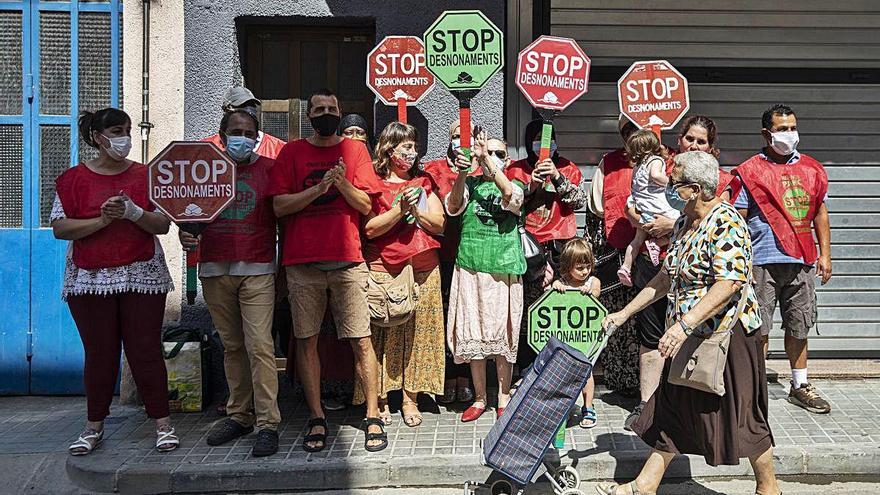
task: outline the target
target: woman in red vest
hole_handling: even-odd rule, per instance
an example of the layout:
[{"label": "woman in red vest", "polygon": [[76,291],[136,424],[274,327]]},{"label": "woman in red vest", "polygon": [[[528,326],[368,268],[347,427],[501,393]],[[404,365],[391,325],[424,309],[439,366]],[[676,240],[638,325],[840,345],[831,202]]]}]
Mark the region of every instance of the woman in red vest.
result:
[{"label": "woman in red vest", "polygon": [[[527,308],[542,295],[553,279],[558,276],[559,259],[564,243],[577,235],[576,211],[584,207],[586,203],[586,192],[580,187],[583,177],[577,165],[558,153],[555,129],[552,134],[549,158],[539,162],[543,120],[533,120],[526,125],[524,135],[527,154],[526,158],[514,162],[504,170],[507,177],[528,185],[525,208],[526,216],[525,227],[544,247],[550,255],[548,268],[541,273],[527,274],[523,277],[523,307]],[[533,362],[536,355],[527,342],[528,320],[528,311],[524,311],[522,316],[517,357],[517,364],[521,372]]]},{"label": "woman in red vest", "polygon": [[167,376],[162,350],[161,335],[166,296],[173,286],[157,236],[168,233],[170,222],[164,215],[154,212],[148,196],[148,167],[126,158],[131,148],[131,120],[124,111],[108,108],[93,113],[85,112],[79,119],[79,134],[87,145],[98,150],[98,156],[67,170],[56,179],[56,194],[50,219],[55,238],[71,241],[67,256],[62,296],[67,302],[83,343],[85,354],[84,377],[88,415],[85,429],[68,450],[73,455],[87,455],[100,444],[118,376],[121,350],[123,346],[134,378],[148,416],[156,420],[156,449],[165,452],[175,449],[179,443],[169,415]]},{"label": "woman in red vest", "polygon": [[[381,181],[382,200],[378,210],[368,215],[364,230],[367,240],[364,245],[364,257],[369,266],[371,278],[381,283],[388,282],[405,270],[412,269],[420,295],[413,316],[405,323],[391,327],[372,326],[372,340],[379,364],[379,396],[380,418],[388,425],[391,420],[387,399],[388,391],[403,390],[402,416],[405,424],[410,427],[418,426],[423,420],[416,404],[419,392],[442,395],[444,390],[445,328],[441,292],[438,250],[440,243],[436,237],[443,233],[445,222],[443,205],[437,193],[437,186],[429,175],[420,171],[417,159],[418,132],[414,126],[392,121],[380,134],[375,153],[374,168]],[[362,403],[364,399],[360,386],[356,386],[354,404]]]},{"label": "woman in red vest", "polygon": [[277,403],[278,383],[272,328],[275,293],[276,220],[267,190],[274,160],[258,155],[254,149],[260,128],[256,113],[248,109],[236,109],[225,114],[220,123],[220,132],[226,153],[236,164],[237,192],[235,202],[228,206],[205,230],[198,239],[181,230],[180,239],[186,250],[200,249],[199,275],[210,314],[224,346],[224,366],[230,391],[226,411],[229,417],[215,424],[208,434],[207,444],[213,446],[221,445],[259,429],[252,451],[254,457],[272,456],[278,449],[278,428],[281,418]]}]

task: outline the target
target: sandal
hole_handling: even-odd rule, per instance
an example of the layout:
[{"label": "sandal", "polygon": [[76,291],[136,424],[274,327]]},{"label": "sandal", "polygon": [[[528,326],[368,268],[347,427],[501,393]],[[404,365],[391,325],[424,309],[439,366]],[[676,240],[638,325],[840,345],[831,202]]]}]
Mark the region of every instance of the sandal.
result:
[{"label": "sandal", "polygon": [[[304,437],[302,444],[303,450],[310,453],[316,453],[321,451],[326,447],[328,427],[326,420],[324,417],[310,419],[307,424],[309,434]],[[312,430],[317,427],[322,427],[325,431],[322,433],[311,433]],[[310,443],[315,443],[320,441],[320,446],[318,447],[307,445]]]},{"label": "sandal", "polygon": [[[388,445],[388,439],[386,431],[385,433],[383,422],[378,418],[364,418],[364,424],[365,438],[364,447],[367,452],[378,452],[384,450]],[[369,433],[369,426],[378,426],[382,433]],[[377,440],[383,441],[379,445],[369,446],[369,442]]]},{"label": "sandal", "polygon": [[180,442],[178,437],[176,436],[174,427],[169,425],[170,426],[157,428],[157,436],[156,449],[160,452],[168,452],[174,450],[178,447]]},{"label": "sandal", "polygon": [[80,435],[76,441],[69,446],[69,453],[74,456],[87,455],[100,445],[103,439],[103,430],[98,431],[88,428],[86,428]]},{"label": "sandal", "polygon": [[379,418],[385,426],[390,426],[393,422],[393,417],[392,417],[387,399],[380,398],[378,401],[379,414]]},{"label": "sandal", "polygon": [[619,485],[615,483],[600,483],[596,485],[596,491],[601,495],[616,495],[618,488],[627,487],[629,488],[632,495],[650,495],[648,494],[643,494],[638,488],[634,480],[633,481],[624,485]]},{"label": "sandal", "polygon": [[581,412],[582,418],[579,424],[579,427],[589,429],[595,427],[597,423],[597,415],[596,410],[592,407],[582,407]]},{"label": "sandal", "polygon": [[422,422],[422,418],[416,402],[403,400],[401,410],[405,424],[410,427],[418,427]]}]

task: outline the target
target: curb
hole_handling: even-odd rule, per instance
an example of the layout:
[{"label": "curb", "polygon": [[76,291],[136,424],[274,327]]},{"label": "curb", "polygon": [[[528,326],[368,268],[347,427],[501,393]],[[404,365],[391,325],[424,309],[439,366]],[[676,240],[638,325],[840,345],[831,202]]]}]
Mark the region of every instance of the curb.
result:
[{"label": "curb", "polygon": [[[446,455],[385,459],[354,458],[314,461],[256,462],[213,464],[183,464],[170,469],[158,464],[127,464],[123,453],[101,457],[99,462],[91,462],[86,457],[69,457],[66,469],[71,480],[83,489],[99,492],[117,492],[126,494],[252,492],[287,490],[374,488],[394,486],[427,487],[462,485],[465,481],[484,481],[492,471],[481,464],[477,455]],[[773,451],[777,476],[829,475],[880,475],[880,443],[861,444],[839,444],[835,446],[781,447]],[[571,451],[562,461],[576,466],[583,480],[632,479],[639,473],[649,450],[610,452]],[[667,470],[667,478],[738,478],[753,476],[749,462],[745,460],[737,466],[710,467],[696,456],[678,456]]]}]

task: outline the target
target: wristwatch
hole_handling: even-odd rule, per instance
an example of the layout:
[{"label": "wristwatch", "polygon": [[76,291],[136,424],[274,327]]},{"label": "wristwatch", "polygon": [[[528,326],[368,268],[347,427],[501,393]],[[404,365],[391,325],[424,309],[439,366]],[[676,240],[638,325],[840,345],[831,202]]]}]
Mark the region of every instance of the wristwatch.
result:
[{"label": "wristwatch", "polygon": [[690,336],[693,332],[695,330],[684,321],[683,317],[678,318],[678,323],[684,332],[686,336]]}]

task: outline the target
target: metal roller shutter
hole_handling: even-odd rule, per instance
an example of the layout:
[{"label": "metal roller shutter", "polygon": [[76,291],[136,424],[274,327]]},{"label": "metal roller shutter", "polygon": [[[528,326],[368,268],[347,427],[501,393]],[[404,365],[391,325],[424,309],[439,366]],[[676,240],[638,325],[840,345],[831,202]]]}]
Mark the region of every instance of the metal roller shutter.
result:
[{"label": "metal roller shutter", "polygon": [[[691,81],[691,114],[706,114],[718,123],[722,165],[729,169],[755,153],[762,145],[759,122],[763,111],[773,103],[783,102],[793,107],[798,115],[802,151],[820,160],[826,166],[831,181],[829,207],[831,212],[834,279],[818,291],[820,335],[811,336],[810,350],[847,354],[880,355],[880,85],[875,82],[880,61],[880,2],[852,1],[830,4],[814,1],[792,3],[757,1],[737,2],[735,11],[729,2],[638,1],[605,2],[578,0],[551,1],[550,34],[576,38],[591,58],[600,81],[591,83],[589,93],[556,120],[560,149],[590,175],[603,153],[619,146],[615,80],[632,61],[639,59],[665,58],[688,75],[700,74]],[[849,81],[822,80],[821,68],[847,72]],[[793,68],[780,80],[778,70],[762,81],[761,70]],[[772,349],[782,349],[777,315]],[[676,137],[670,130],[663,141],[673,147]],[[716,77],[725,82],[710,82]]]}]

